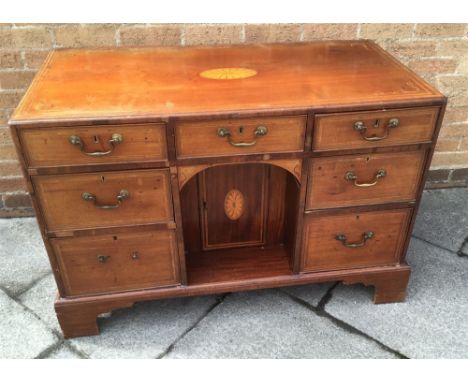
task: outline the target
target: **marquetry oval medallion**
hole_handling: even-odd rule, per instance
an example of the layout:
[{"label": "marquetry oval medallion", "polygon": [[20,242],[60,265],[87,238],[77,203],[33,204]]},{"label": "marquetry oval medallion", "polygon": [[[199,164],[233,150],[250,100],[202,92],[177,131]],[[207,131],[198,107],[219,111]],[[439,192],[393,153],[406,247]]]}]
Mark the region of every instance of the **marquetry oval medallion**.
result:
[{"label": "marquetry oval medallion", "polygon": [[200,74],[201,77],[209,79],[221,80],[225,80],[242,79],[251,77],[256,75],[257,71],[248,68],[238,67],[228,67],[224,68],[216,68],[203,71]]},{"label": "marquetry oval medallion", "polygon": [[242,215],[244,211],[244,196],[239,190],[233,189],[226,194],[224,201],[224,210],[227,217],[231,220],[235,220],[239,219]]}]

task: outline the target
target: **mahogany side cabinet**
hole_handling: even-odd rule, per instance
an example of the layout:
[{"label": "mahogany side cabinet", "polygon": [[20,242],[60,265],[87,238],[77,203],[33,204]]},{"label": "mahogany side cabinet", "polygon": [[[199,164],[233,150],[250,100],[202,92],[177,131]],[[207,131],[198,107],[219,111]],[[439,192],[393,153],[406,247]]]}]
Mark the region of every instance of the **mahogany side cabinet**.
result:
[{"label": "mahogany side cabinet", "polygon": [[97,315],[119,308],[130,307],[137,301],[210,294],[333,281],[374,286],[374,303],[403,301],[411,269],[404,259],[420,198],[446,105],[444,96],[370,40],[209,47],[76,49],[55,50],[49,55],[9,122],[58,288],[55,310],[65,337],[98,335]]}]

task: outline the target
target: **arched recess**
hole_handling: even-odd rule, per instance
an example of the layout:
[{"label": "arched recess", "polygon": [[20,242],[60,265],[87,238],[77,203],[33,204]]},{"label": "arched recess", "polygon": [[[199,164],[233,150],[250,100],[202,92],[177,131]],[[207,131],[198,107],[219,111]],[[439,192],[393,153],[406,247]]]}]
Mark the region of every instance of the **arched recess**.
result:
[{"label": "arched recess", "polygon": [[[238,265],[232,263],[239,261],[239,267],[255,267],[251,261],[259,256],[269,263],[270,259],[288,273],[294,255],[296,228],[298,217],[302,159],[292,160],[275,160],[234,163],[204,164],[179,167],[180,200],[182,216],[182,227],[189,280],[193,280],[194,274],[198,274],[199,267],[206,261],[218,270],[212,276]],[[223,269],[224,260],[230,263],[228,268]]]},{"label": "arched recess", "polygon": [[[179,189],[181,190],[186,183],[194,176],[204,170],[210,167],[218,166],[222,166],[239,164],[241,163],[216,163],[214,164],[204,164],[184,166],[178,166],[178,175]],[[284,169],[295,177],[299,184],[301,183],[302,161],[301,159],[281,159],[279,160],[258,161],[246,162],[247,163],[257,163],[268,164],[279,167]]]}]

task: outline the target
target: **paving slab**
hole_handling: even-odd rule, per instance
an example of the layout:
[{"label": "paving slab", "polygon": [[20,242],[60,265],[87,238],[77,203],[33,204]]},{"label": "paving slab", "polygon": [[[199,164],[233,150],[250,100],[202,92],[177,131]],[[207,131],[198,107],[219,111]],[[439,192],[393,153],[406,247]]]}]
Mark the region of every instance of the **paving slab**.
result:
[{"label": "paving slab", "polygon": [[46,359],[79,359],[83,358],[81,357],[67,346],[64,344],[57,349],[48,356],[47,355]]},{"label": "paving slab", "polygon": [[30,289],[18,296],[18,299],[26,306],[37,314],[48,327],[57,331],[61,332],[60,326],[56,317],[54,307],[54,303],[57,292],[57,289],[53,275],[49,274],[42,279]]},{"label": "paving slab", "polygon": [[467,256],[468,258],[468,240],[465,240],[465,241],[461,249],[459,254],[463,256]]},{"label": "paving slab", "polygon": [[297,286],[292,287],[282,288],[285,292],[295,296],[307,302],[312,306],[317,307],[319,303],[326,294],[329,289],[335,284],[333,283],[321,283],[319,284],[313,284]]},{"label": "paving slab", "polygon": [[58,341],[58,338],[36,317],[15,301],[8,296],[4,291],[0,290],[0,358],[11,358],[28,359],[37,357],[39,354]]},{"label": "paving slab", "polygon": [[459,250],[468,234],[468,188],[454,188],[450,189],[428,190],[423,193],[420,207],[413,232],[415,236],[455,252]]},{"label": "paving slab", "polygon": [[333,292],[333,297],[325,307],[325,311],[377,339],[387,346],[411,358],[468,358],[468,260],[450,252],[435,247],[417,239],[413,239],[410,244],[408,255],[408,261],[412,267],[412,271],[406,301],[403,303],[376,305],[372,303],[373,288],[360,286],[338,286]]},{"label": "paving slab", "polygon": [[20,293],[26,289],[32,282],[43,276],[51,270],[46,252],[37,223],[35,218],[17,218],[15,219],[0,219],[0,253],[2,256],[2,263],[0,269],[0,286],[4,287],[10,294],[15,295]]},{"label": "paving slab", "polygon": [[99,319],[101,334],[97,336],[77,338],[69,340],[76,349],[92,358],[155,358],[164,353],[169,346],[181,335],[205,315],[208,310],[217,303],[217,296],[171,299],[137,303],[130,309],[115,310],[109,318]]},{"label": "paving slab", "polygon": [[173,347],[172,351],[167,354],[167,358],[394,358],[393,354],[385,350],[373,341],[359,335],[348,332],[334,324],[331,320],[319,316],[310,310],[294,301],[283,292],[276,289],[251,292],[231,294]]}]

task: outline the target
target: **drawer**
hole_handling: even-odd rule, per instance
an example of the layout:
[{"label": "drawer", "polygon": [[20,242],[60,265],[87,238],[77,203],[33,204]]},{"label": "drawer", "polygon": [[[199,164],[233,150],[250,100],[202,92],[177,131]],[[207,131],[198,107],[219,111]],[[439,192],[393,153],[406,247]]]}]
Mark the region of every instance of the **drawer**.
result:
[{"label": "drawer", "polygon": [[165,128],[165,124],[140,124],[134,125],[92,126],[84,127],[22,129],[20,135],[28,166],[33,167],[84,165],[137,162],[143,162],[167,159]]},{"label": "drawer", "polygon": [[362,148],[369,148],[387,146],[431,142],[439,110],[438,106],[425,108],[405,109],[399,109],[383,111],[378,111],[343,113],[316,115],[313,142],[313,151],[319,151],[340,150]]},{"label": "drawer", "polygon": [[245,118],[210,120],[191,122],[179,122],[176,126],[176,149],[178,158],[232,155],[277,152],[300,152],[304,150],[304,144],[306,124],[306,116],[288,116],[285,117]]},{"label": "drawer", "polygon": [[35,190],[49,231],[66,230],[161,222],[173,220],[173,211],[170,190],[169,170],[141,170],[139,171],[104,172],[88,174],[81,174],[50,176],[38,176],[32,177]]},{"label": "drawer", "polygon": [[398,263],[407,232],[411,209],[404,209],[355,213],[343,213],[322,215],[311,213],[306,215],[304,222],[304,230],[302,250],[303,271],[316,271],[346,269],[363,267],[393,265]]},{"label": "drawer", "polygon": [[176,242],[174,229],[148,232],[126,233],[114,235],[103,235],[50,240],[54,249],[60,269],[66,295],[72,296],[117,291],[140,289],[178,284],[176,266]]},{"label": "drawer", "polygon": [[409,151],[407,152],[352,155],[347,156],[315,158],[311,160],[306,208],[313,209],[382,203],[401,201],[410,201],[415,199],[423,170],[426,151]]}]

